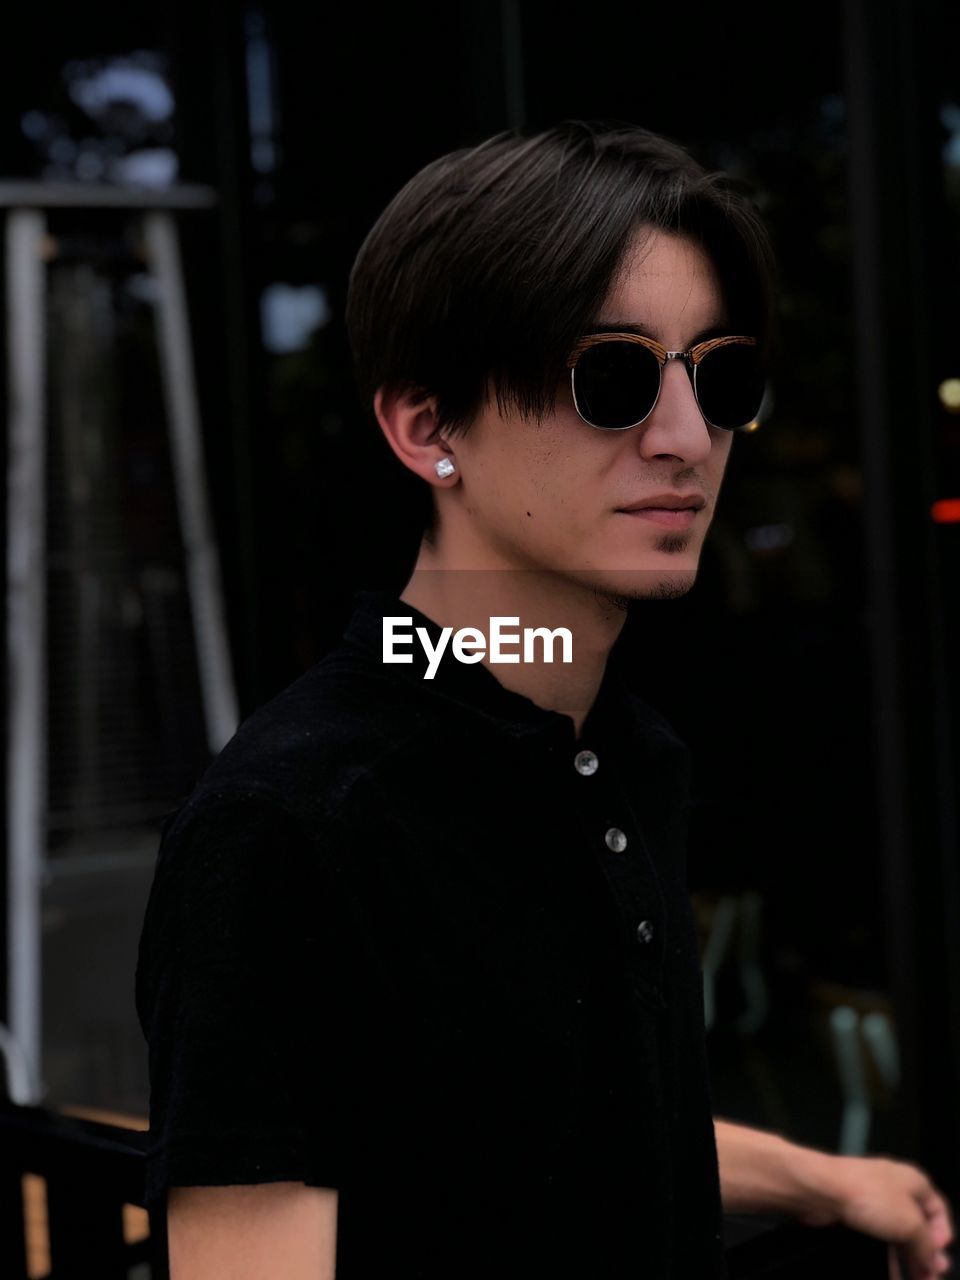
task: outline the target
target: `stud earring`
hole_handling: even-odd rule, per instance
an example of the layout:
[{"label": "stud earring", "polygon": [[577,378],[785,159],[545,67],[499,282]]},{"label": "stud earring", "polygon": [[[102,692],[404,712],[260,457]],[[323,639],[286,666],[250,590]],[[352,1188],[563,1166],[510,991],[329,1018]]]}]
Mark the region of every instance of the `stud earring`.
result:
[{"label": "stud earring", "polygon": [[449,458],[442,458],[434,464],[436,473],[438,477],[443,478],[451,474],[456,470],[455,465]]}]

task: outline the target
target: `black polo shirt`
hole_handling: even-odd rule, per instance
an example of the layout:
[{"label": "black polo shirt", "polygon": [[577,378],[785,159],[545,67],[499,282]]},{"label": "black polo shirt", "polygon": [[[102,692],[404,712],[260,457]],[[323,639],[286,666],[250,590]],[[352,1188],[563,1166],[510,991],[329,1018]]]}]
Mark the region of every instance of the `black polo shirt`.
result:
[{"label": "black polo shirt", "polygon": [[168,1186],[294,1181],[339,1189],[337,1280],[571,1277],[617,1280],[725,1277],[718,1170],[706,1060],[701,967],[686,880],[685,844],[690,804],[691,754],[663,717],[637,695],[616,646],[579,740],[572,720],[504,687],[485,663],[463,664],[447,651],[433,680],[418,642],[408,666],[382,663],[382,618],[406,616],[437,640],[438,624],[387,591],[363,591],[339,646],[246,720],[165,827],[143,926],[136,977],[136,1007],[149,1048],[151,1090],[146,1202],[155,1206]]}]

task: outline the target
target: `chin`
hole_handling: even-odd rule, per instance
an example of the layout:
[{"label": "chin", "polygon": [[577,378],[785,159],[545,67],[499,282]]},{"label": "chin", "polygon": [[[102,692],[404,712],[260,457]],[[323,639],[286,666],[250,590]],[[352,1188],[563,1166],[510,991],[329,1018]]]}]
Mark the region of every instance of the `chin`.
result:
[{"label": "chin", "polygon": [[600,571],[590,575],[590,585],[596,593],[617,602],[623,607],[631,600],[678,598],[688,593],[694,585],[697,574],[697,564],[674,564],[666,566],[615,569]]}]

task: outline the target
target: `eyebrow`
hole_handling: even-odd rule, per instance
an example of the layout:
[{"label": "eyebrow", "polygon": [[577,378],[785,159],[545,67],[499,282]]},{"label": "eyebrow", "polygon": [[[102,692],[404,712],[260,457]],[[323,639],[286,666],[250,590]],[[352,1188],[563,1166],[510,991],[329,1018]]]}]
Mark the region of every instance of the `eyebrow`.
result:
[{"label": "eyebrow", "polygon": [[[590,332],[595,333],[627,332],[650,338],[655,341],[661,341],[651,327],[642,323],[628,322],[599,322],[592,325]],[[703,341],[716,337],[727,336],[732,333],[730,322],[721,322],[708,327],[695,334],[687,346],[692,347]]]}]

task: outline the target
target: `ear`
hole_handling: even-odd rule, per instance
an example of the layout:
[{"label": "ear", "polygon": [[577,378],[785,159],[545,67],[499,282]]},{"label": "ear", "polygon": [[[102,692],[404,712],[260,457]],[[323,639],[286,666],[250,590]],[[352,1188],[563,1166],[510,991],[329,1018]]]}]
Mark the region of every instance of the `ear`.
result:
[{"label": "ear", "polygon": [[411,390],[395,391],[381,387],[374,395],[373,407],[378,422],[391,448],[404,465],[431,484],[447,487],[458,482],[458,473],[454,471],[449,478],[440,479],[434,466],[443,456],[454,460],[452,450],[445,440],[437,434],[437,418],[435,397]]}]

